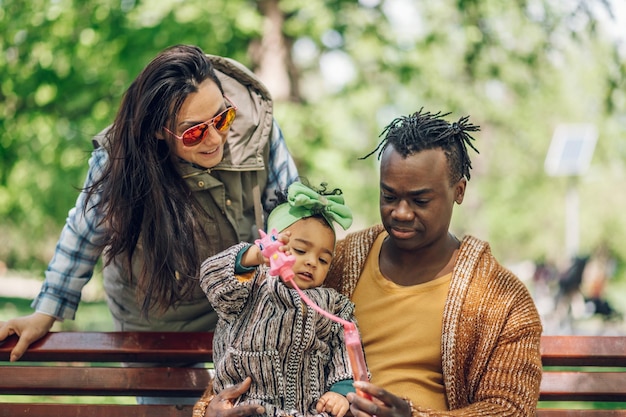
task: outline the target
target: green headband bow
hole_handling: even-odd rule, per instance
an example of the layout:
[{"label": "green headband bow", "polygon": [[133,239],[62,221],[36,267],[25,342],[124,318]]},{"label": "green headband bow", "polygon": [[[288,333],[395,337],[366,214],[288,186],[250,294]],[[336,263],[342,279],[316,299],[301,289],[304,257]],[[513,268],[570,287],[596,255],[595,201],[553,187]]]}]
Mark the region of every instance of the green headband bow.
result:
[{"label": "green headband bow", "polygon": [[321,214],[328,223],[334,230],[333,221],[338,223],[346,231],[352,223],[352,212],[344,203],[344,198],[340,195],[321,195],[298,181],[290,185],[288,189],[288,201],[278,206],[270,213],[267,223],[267,230],[275,229],[280,232],[298,220],[318,214]]}]

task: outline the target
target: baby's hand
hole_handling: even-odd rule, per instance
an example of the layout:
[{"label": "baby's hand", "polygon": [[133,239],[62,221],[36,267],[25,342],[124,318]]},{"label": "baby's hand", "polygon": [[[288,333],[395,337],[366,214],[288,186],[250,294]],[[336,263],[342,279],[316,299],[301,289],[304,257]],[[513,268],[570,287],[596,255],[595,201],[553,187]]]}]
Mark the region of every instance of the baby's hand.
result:
[{"label": "baby's hand", "polygon": [[[270,261],[268,257],[264,256],[259,247],[255,244],[250,246],[243,255],[241,259],[241,265],[245,267],[255,267],[259,265],[264,264],[270,267]],[[290,255],[288,243],[291,235],[291,231],[286,231],[276,235],[276,240],[283,244],[277,248],[278,250],[285,253],[285,254]]]},{"label": "baby's hand", "polygon": [[284,244],[279,249],[280,251],[288,253],[289,248],[288,244],[290,239],[291,233],[290,231],[285,231],[277,235],[277,239]]},{"label": "baby's hand", "polygon": [[349,408],[349,403],[346,397],[340,394],[333,392],[326,392],[318,401],[316,405],[316,410],[318,413],[325,412],[329,413],[336,417],[343,417],[347,412]]},{"label": "baby's hand", "polygon": [[251,245],[243,254],[240,261],[241,265],[245,267],[255,267],[261,264],[267,263],[268,262],[267,258],[264,258],[262,254],[260,249],[255,245]]},{"label": "baby's hand", "polygon": [[[288,244],[290,240],[291,232],[292,231],[285,231],[276,235],[277,242],[278,241],[282,243],[282,244],[278,249],[279,251],[284,253],[287,255],[291,255],[290,248]],[[265,257],[266,264],[269,265],[269,259]]]}]

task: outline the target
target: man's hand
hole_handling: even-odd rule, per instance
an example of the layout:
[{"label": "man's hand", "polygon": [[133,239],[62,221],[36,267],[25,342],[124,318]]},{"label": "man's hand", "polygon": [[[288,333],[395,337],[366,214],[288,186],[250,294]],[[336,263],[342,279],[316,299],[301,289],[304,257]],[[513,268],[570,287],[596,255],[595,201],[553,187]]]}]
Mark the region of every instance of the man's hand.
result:
[{"label": "man's hand", "polygon": [[54,317],[41,313],[34,313],[30,315],[11,319],[5,322],[0,322],[0,341],[5,340],[8,336],[17,335],[19,339],[11,353],[10,357],[10,361],[16,361],[21,358],[31,344],[47,334],[56,320]]},{"label": "man's hand", "polygon": [[250,388],[251,378],[247,377],[243,382],[225,389],[213,398],[209,404],[205,416],[210,417],[244,417],[259,414],[263,414],[266,410],[261,406],[252,404],[235,406],[235,401]]},{"label": "man's hand", "polygon": [[410,404],[405,400],[377,386],[367,382],[359,381],[355,381],[353,385],[358,390],[371,395],[372,401],[359,396],[355,393],[348,393],[347,398],[350,403],[350,409],[354,417],[367,417],[371,416],[380,417],[411,417],[412,412]]}]

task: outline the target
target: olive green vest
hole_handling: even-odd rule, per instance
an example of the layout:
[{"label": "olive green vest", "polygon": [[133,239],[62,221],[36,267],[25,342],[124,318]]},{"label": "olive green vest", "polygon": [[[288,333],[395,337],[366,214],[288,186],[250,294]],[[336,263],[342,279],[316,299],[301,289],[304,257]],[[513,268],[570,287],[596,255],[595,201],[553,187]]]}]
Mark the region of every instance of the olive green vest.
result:
[{"label": "olive green vest", "polygon": [[[268,91],[248,69],[233,60],[209,55],[224,88],[226,94],[238,107],[237,116],[228,135],[223,160],[212,169],[199,169],[187,163],[181,163],[181,171],[194,196],[209,215],[200,220],[210,239],[200,245],[201,258],[199,262],[241,241],[252,242],[257,236],[257,229],[263,227],[261,195],[267,184],[267,169],[271,134],[273,126],[272,101]],[[134,283],[143,263],[143,250],[140,242],[133,255],[132,280],[124,265],[123,258],[113,260],[103,271],[104,283],[108,304],[114,319],[116,330],[211,331],[215,328],[217,317],[199,286],[195,291],[192,300],[183,302],[176,308],[170,308],[163,315],[152,314],[148,320],[141,318],[139,306],[136,299]],[[102,134],[94,140],[99,144],[106,144]]]}]

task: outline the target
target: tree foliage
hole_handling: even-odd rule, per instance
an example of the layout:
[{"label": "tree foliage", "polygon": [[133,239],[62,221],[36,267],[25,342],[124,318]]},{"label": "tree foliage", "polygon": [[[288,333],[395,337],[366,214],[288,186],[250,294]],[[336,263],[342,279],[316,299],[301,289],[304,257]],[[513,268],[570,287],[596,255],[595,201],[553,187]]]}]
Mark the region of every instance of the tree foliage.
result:
[{"label": "tree foliage", "polygon": [[480,154],[474,156],[474,169],[465,203],[456,210],[453,227],[458,234],[470,233],[489,240],[504,260],[564,256],[564,201],[569,179],[546,177],[542,165],[556,124],[587,121],[599,127],[600,135],[590,171],[576,182],[580,194],[581,250],[588,252],[603,241],[626,259],[619,237],[626,232],[626,220],[619,210],[626,198],[613,190],[623,177],[626,154],[623,113],[626,107],[624,41],[608,37],[610,5],[601,0],[563,2],[552,0],[446,0],[434,2],[403,0],[266,0],[256,1],[236,0],[186,1],[82,0],[32,1],[0,0],[0,153],[0,232],[10,244],[0,249],[0,259],[20,268],[35,260],[46,263],[68,209],[72,206],[85,172],[91,136],[111,122],[125,88],[145,64],[161,49],[176,43],[195,43],[210,53],[234,57],[260,73],[275,94],[277,117],[302,174],[312,181],[327,181],[342,188],[357,215],[354,229],[378,222],[377,158],[359,159],[377,145],[382,128],[396,116],[420,109],[449,112],[452,119],[467,115],[483,129],[476,136]]}]

